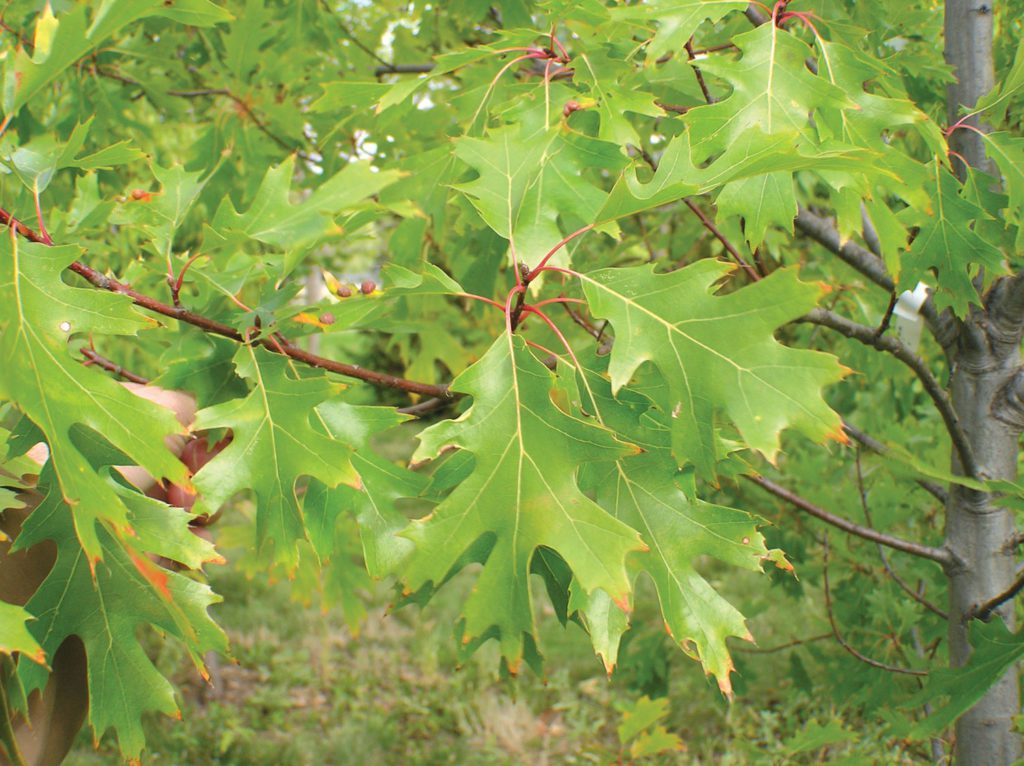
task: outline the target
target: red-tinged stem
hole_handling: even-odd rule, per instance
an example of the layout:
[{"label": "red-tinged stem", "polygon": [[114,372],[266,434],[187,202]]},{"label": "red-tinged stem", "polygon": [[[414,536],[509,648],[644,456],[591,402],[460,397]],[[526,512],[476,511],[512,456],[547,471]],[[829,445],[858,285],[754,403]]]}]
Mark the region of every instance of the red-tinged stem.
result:
[{"label": "red-tinged stem", "polygon": [[563,334],[555,323],[542,311],[535,306],[531,305],[524,306],[524,312],[537,315],[552,331],[558,338],[568,353],[573,362],[574,366],[582,373],[582,368],[572,348]]},{"label": "red-tinged stem", "polygon": [[183,286],[183,281],[188,268],[202,255],[197,253],[188,260],[181,270],[171,286],[172,300],[176,307],[180,307],[180,292]]},{"label": "red-tinged stem", "polygon": [[543,52],[534,46],[515,46],[517,47],[512,47],[496,50],[495,53],[500,54],[515,52]]},{"label": "red-tinged stem", "polygon": [[564,238],[551,249],[542,259],[538,264],[526,277],[526,282],[531,282],[541,271],[545,269],[547,262],[564,246],[579,236],[594,228],[594,224],[588,224]]},{"label": "red-tinged stem", "polygon": [[[508,292],[504,307],[506,330],[510,336],[513,332],[518,322],[518,316],[516,316],[516,321],[513,323],[513,313],[519,314],[519,311],[514,312],[512,306],[512,298],[518,294],[525,294],[525,288],[522,284],[518,284]],[[520,305],[516,308],[521,308],[521,303],[522,299],[520,299]]]},{"label": "red-tinged stem", "polygon": [[568,53],[565,47],[555,35],[555,30],[553,25],[550,36],[552,42],[551,49],[553,50],[557,47],[560,55],[562,63],[568,63],[569,59]]},{"label": "red-tinged stem", "polygon": [[779,23],[783,23],[784,21],[794,17],[800,19],[803,24],[810,29],[817,39],[821,40],[821,35],[811,20],[813,14],[806,12],[787,12],[780,18]]},{"label": "red-tinged stem", "polygon": [[579,278],[581,274],[569,268],[545,265],[543,268],[534,269],[537,273],[550,272],[556,272]]},{"label": "red-tinged stem", "polygon": [[560,297],[548,299],[530,305],[534,308],[539,308],[546,305],[559,303],[564,304],[569,303],[586,304],[585,300],[576,298],[572,298],[560,296]]},{"label": "red-tinged stem", "polygon": [[961,120],[956,123],[947,130],[946,137],[948,138],[951,133],[957,129],[965,129],[970,130],[980,135],[987,140],[988,134],[978,128],[978,127],[965,123]]},{"label": "red-tinged stem", "polygon": [[506,310],[503,304],[489,298],[470,293],[462,293],[453,293],[457,297],[468,298],[486,303],[497,308],[502,311]]},{"label": "red-tinged stem", "polygon": [[967,167],[969,167],[969,164],[965,157],[951,148],[947,148],[947,154],[950,156],[955,157],[961,161]]},{"label": "red-tinged stem", "polygon": [[547,354],[556,359],[558,358],[558,354],[557,354],[552,350],[540,344],[530,340],[526,340],[527,345],[531,347],[535,348]]},{"label": "red-tinged stem", "polygon": [[553,60],[549,58],[545,64],[544,77],[545,103],[545,128],[550,124],[550,73]]},{"label": "red-tinged stem", "polygon": [[0,225],[6,225],[12,227],[21,236],[30,241],[41,244],[49,244],[42,237],[29,227],[18,220],[5,210],[0,209]]},{"label": "red-tinged stem", "polygon": [[40,193],[35,185],[33,189],[35,208],[41,241],[47,245],[53,245],[53,241],[46,229],[41,206]]},{"label": "red-tinged stem", "polygon": [[714,236],[718,239],[729,254],[754,282],[762,279],[757,272],[742,256],[734,245],[730,241],[691,199],[687,198],[683,200],[687,206],[699,219],[704,227]]}]

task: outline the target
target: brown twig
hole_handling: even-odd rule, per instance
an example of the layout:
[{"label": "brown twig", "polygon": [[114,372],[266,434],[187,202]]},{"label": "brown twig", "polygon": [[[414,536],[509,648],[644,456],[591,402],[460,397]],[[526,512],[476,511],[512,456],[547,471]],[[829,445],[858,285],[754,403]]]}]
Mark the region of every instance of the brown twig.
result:
[{"label": "brown twig", "polygon": [[596,340],[600,340],[601,335],[601,331],[582,315],[572,309],[571,305],[567,303],[562,303],[563,307],[574,323],[581,327]]},{"label": "brown twig", "polygon": [[1001,593],[969,610],[964,619],[978,619],[984,622],[990,620],[995,610],[1003,604],[1016,596],[1024,587],[1024,569],[1017,575],[1010,587]]},{"label": "brown twig", "polygon": [[836,640],[849,654],[865,664],[888,672],[916,676],[927,676],[928,672],[899,667],[886,664],[868,657],[857,650],[845,640],[839,630],[835,617],[832,606],[828,569],[830,551],[827,532],[823,544],[823,586],[827,616],[832,629],[832,633]]},{"label": "brown twig", "polygon": [[[251,337],[230,326],[184,308],[167,305],[78,261],[73,261],[68,268],[96,287],[129,297],[136,305],[155,313],[190,324],[208,333],[221,336],[242,343],[250,343],[263,346],[272,352],[282,354],[311,366],[378,385],[433,397],[449,399],[451,395],[446,385],[430,384],[414,381],[325,358],[296,347],[278,334],[262,337]],[[10,225],[20,234],[30,241],[46,244],[40,235],[14,219],[6,210],[0,209],[0,224]]]},{"label": "brown twig", "polygon": [[[686,205],[698,218],[706,229],[719,240],[729,254],[753,281],[759,281],[761,277],[745,260],[733,244],[701,210],[691,198],[687,197],[683,200]],[[640,149],[641,156],[651,169],[656,172],[658,168],[657,161],[644,149]]]},{"label": "brown twig", "polygon": [[928,367],[925,361],[911,351],[898,339],[892,336],[878,336],[873,328],[855,322],[825,309],[816,308],[796,321],[818,324],[834,330],[844,336],[890,354],[913,371],[943,419],[948,433],[967,476],[973,478],[979,478],[978,468],[970,442],[961,425],[947,393]]},{"label": "brown twig", "polygon": [[[948,619],[948,614],[924,597],[924,593],[911,588],[893,569],[883,546],[879,543],[877,546],[880,559],[887,574],[898,586],[914,600],[935,614],[944,619]],[[874,528],[871,516],[863,474],[859,447],[855,454],[855,464],[857,483],[862,508],[868,528]]]},{"label": "brown twig", "polygon": [[[695,75],[704,97],[707,104],[712,104],[718,101],[711,93],[706,83],[701,69],[697,65],[692,65]],[[689,61],[694,61],[696,54],[692,45],[692,37],[685,45]]]},{"label": "brown twig", "polygon": [[772,647],[763,648],[757,647],[738,646],[733,650],[742,653],[765,654],[775,653],[798,646],[831,638],[834,635],[830,632],[803,639],[795,639],[786,643]]},{"label": "brown twig", "polygon": [[831,525],[848,533],[916,556],[934,561],[946,567],[953,563],[953,558],[947,550],[901,539],[861,525],[838,516],[812,503],[808,500],[764,477],[745,475],[746,479],[797,508]]},{"label": "brown twig", "polygon": [[743,269],[751,279],[753,281],[759,281],[761,278],[757,271],[742,257],[736,248],[729,240],[690,198],[685,198],[684,201],[688,207],[700,220],[703,226],[722,243],[728,253]]},{"label": "brown twig", "polygon": [[127,370],[120,365],[101,355],[91,348],[84,347],[79,350],[86,361],[82,363],[88,366],[94,365],[103,369],[125,380],[142,385],[147,385],[150,381],[146,378],[138,375]]},{"label": "brown twig", "polygon": [[[884,455],[890,450],[887,446],[873,437],[850,424],[844,420],[843,429],[847,434],[861,445],[880,455]],[[948,492],[938,484],[919,478],[916,483],[944,505],[948,502]]]}]

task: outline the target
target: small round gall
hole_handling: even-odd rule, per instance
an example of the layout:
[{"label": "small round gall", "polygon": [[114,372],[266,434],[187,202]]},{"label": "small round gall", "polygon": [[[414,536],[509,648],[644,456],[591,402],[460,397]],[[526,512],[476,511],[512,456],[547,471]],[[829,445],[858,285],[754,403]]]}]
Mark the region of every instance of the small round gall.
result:
[{"label": "small round gall", "polygon": [[319,322],[324,325],[332,325],[335,321],[335,317],[331,312],[326,312],[321,314],[319,318]]},{"label": "small round gall", "polygon": [[370,295],[377,289],[374,280],[365,280],[360,286],[360,291],[365,295]]}]

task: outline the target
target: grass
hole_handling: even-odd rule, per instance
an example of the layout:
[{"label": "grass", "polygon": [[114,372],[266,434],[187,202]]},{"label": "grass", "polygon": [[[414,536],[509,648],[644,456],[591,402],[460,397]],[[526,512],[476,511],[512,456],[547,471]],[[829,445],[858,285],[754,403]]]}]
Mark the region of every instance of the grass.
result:
[{"label": "grass", "polygon": [[[490,644],[459,668],[452,631],[461,598],[470,586],[471,577],[458,578],[423,612],[414,607],[386,613],[389,591],[382,586],[367,595],[370,613],[355,635],[340,613],[291,601],[289,582],[270,584],[225,567],[212,573],[213,587],[226,598],[214,615],[229,633],[235,661],[213,661],[213,687],[201,681],[185,655],[153,640],[158,664],[182,690],[183,721],[154,716],[146,721],[148,744],[143,763],[181,766],[326,765],[477,766],[622,763],[616,729],[622,718],[619,707],[647,693],[668,692],[671,705],[667,726],[686,742],[688,751],[645,758],[644,764],[913,763],[912,759],[872,741],[862,722],[843,722],[829,698],[794,686],[788,653],[738,656],[746,686],[737,702],[728,706],[694,663],[676,652],[663,652],[665,640],[658,632],[643,633],[628,646],[620,673],[607,680],[582,630],[571,624],[565,630],[552,618],[542,622],[542,639],[548,665],[545,678],[526,672],[516,680],[497,678],[497,656]],[[802,753],[787,752],[786,742],[811,727],[830,724],[861,744],[841,741]],[[94,751],[85,731],[68,762],[73,766],[121,763],[110,736]]]},{"label": "grass", "polygon": [[[607,678],[584,632],[572,622],[563,629],[539,592],[541,644],[546,661],[543,678],[527,670],[518,679],[499,678],[497,649],[492,641],[460,666],[452,630],[475,575],[471,567],[442,588],[425,611],[411,606],[389,613],[387,606],[393,594],[383,583],[355,588],[368,613],[354,631],[352,615],[294,599],[310,589],[308,580],[268,582],[266,573],[252,567],[247,578],[243,560],[210,569],[211,585],[225,600],[212,611],[230,637],[233,660],[209,658],[214,683],[206,685],[183,652],[151,635],[145,636],[158,665],[181,691],[182,720],[149,716],[144,764],[176,766],[321,766],[481,766],[607,764],[758,766],[762,764],[907,764],[931,762],[920,745],[911,750],[881,736],[881,722],[871,719],[868,674],[831,641],[820,641],[770,653],[754,653],[734,641],[736,700],[729,705],[697,664],[672,647],[662,628],[650,583],[640,580],[635,623],[643,626],[626,635],[615,676]],[[702,569],[716,587],[750,619],[750,627],[764,648],[824,632],[822,605],[787,575],[740,572],[710,563]],[[680,737],[688,749],[630,761],[616,734],[624,712],[644,695],[669,699],[665,728]],[[122,763],[109,733],[94,750],[90,732],[84,730],[67,763],[73,766],[104,766]],[[213,527],[230,560],[232,547],[246,544],[239,526]],[[834,674],[838,666],[860,681],[847,690]],[[404,445],[391,445],[401,459]]]}]

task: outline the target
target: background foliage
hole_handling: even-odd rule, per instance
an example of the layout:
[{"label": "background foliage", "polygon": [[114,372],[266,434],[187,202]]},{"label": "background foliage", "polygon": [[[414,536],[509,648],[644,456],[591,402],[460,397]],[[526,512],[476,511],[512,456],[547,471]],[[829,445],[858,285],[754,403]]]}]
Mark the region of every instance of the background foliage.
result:
[{"label": "background foliage", "polygon": [[[396,584],[392,602],[417,651],[394,650],[441,677],[459,662],[474,670],[466,686],[496,695],[481,667],[546,674],[544,657],[574,658],[552,693],[525,680],[522,698],[583,730],[604,724],[595,757],[629,759],[638,733],[604,705],[613,695],[666,753],[678,743],[654,728],[664,713],[697,757],[744,763],[746,746],[722,751],[688,719],[697,703],[674,697],[670,713],[649,699],[710,684],[741,703],[722,713],[713,687],[699,697],[718,735],[753,739],[775,758],[815,761],[832,746],[855,762],[927,760],[947,746],[946,727],[1019,657],[1021,641],[998,620],[971,628],[979,664],[947,676],[941,507],[956,439],[941,394],[950,370],[935,338],[904,345],[889,326],[895,295],[924,281],[934,291],[924,315],[967,317],[989,283],[1018,265],[1024,157],[1019,118],[1024,81],[1019,2],[997,5],[996,88],[983,102],[992,167],[957,177],[948,146],[940,2],[784,2],[752,15],[746,2],[321,2],[112,0],[45,5],[15,0],[4,11],[0,208],[11,235],[0,238],[5,508],[21,508],[31,487],[40,497],[11,550],[52,541],[57,563],[26,602],[4,604],[5,689],[13,707],[47,682],[46,662],[69,634],[81,637],[89,663],[89,722],[97,740],[112,730],[122,756],[140,757],[146,712],[177,713],[175,659],[187,658],[201,675],[217,654],[256,661],[262,647],[227,640],[221,618],[241,632],[250,618],[214,608],[221,596],[277,603],[267,578],[341,615],[353,631],[385,600],[377,580]],[[163,444],[183,426],[115,381],[122,372],[194,395],[199,411],[188,432],[224,448],[207,461],[185,466]],[[554,621],[587,638],[606,669],[625,677],[590,693],[578,657],[551,634]],[[140,493],[112,467],[133,465],[199,499],[188,513]],[[793,505],[916,543],[909,557],[792,514]],[[285,725],[229,719],[217,762],[244,762],[246,729]],[[344,712],[352,674],[318,684]],[[456,625],[450,646],[404,620],[434,625]],[[40,472],[21,456],[42,440],[51,458]],[[153,634],[177,648],[155,666]],[[869,262],[833,257],[849,241]],[[228,561],[212,590],[204,570]],[[748,639],[784,654],[746,653]],[[202,537],[194,528],[224,510]]]}]

